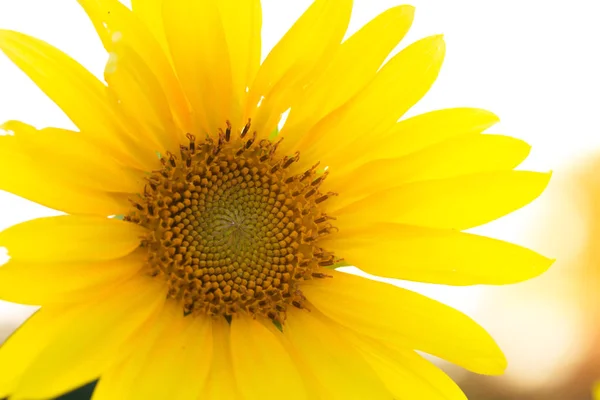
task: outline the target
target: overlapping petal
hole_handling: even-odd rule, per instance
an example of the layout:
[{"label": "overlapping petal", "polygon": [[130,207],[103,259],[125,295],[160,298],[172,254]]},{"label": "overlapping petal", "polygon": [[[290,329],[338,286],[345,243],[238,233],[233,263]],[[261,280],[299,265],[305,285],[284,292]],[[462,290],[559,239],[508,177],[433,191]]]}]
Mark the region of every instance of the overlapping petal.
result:
[{"label": "overlapping petal", "polygon": [[414,7],[404,5],[395,7],[385,11],[376,17],[340,45],[339,49],[334,54],[330,63],[319,71],[318,76],[312,84],[303,92],[299,94],[299,98],[294,105],[281,134],[285,138],[281,146],[282,151],[286,152],[293,148],[306,132],[322,118],[347,102],[360,90],[371,81],[386,58],[409,30],[414,16]]},{"label": "overlapping petal", "polygon": [[14,393],[19,383],[21,376],[34,361],[40,352],[70,323],[72,318],[78,317],[80,309],[72,309],[61,307],[50,308],[45,307],[39,310],[12,334],[0,348],[0,396],[4,398]]},{"label": "overlapping petal", "polygon": [[385,64],[370,83],[349,101],[322,120],[305,135],[292,150],[299,150],[302,155],[300,167],[308,165],[315,160],[320,160],[334,172],[345,163],[344,151],[363,135],[368,135],[375,138],[379,137],[389,130],[399,118],[419,100],[429,89],[437,77],[445,55],[445,44],[442,36],[437,35],[423,39],[412,44],[395,56]]},{"label": "overlapping petal", "polygon": [[499,171],[510,171],[521,163],[529,154],[530,146],[522,141],[508,136],[467,134],[443,142],[399,158],[373,160],[340,177],[334,173],[326,188],[342,195],[335,199],[335,208],[351,203],[370,194],[393,188],[411,182],[442,179],[477,173]]},{"label": "overlapping petal", "polygon": [[411,291],[391,285],[332,270],[324,270],[331,278],[312,281],[302,287],[303,292],[314,306],[333,321],[358,333],[379,341],[401,348],[421,350],[445,359],[472,371],[484,374],[501,374],[506,366],[506,360],[497,345],[487,332],[468,317],[455,309]]},{"label": "overlapping petal", "polygon": [[[130,207],[126,195],[119,193],[111,193],[83,186],[80,182],[75,182],[70,176],[77,176],[89,179],[100,176],[100,180],[91,182],[86,179],[83,183],[93,183],[97,187],[111,175],[110,170],[112,166],[123,172],[123,181],[117,183],[111,188],[120,188],[124,185],[132,183],[128,180],[132,176],[116,163],[103,164],[104,168],[99,170],[93,170],[84,166],[67,174],[57,174],[57,170],[64,170],[70,163],[61,164],[60,160],[52,159],[52,165],[48,165],[41,160],[50,160],[51,150],[37,158],[35,154],[29,154],[23,151],[22,139],[26,136],[33,138],[48,139],[55,136],[58,144],[65,139],[80,133],[51,129],[40,132],[21,123],[9,123],[5,128],[15,129],[14,135],[6,135],[0,136],[0,168],[4,171],[0,176],[0,189],[17,195],[56,210],[73,214],[108,215],[124,214]],[[84,136],[74,136],[73,141],[73,146],[61,149],[68,152],[81,146],[89,147],[86,140],[78,141]],[[98,152],[91,152],[80,156],[89,156],[93,163]],[[29,144],[41,143],[37,141]],[[102,176],[103,171],[107,174]]]},{"label": "overlapping petal", "polygon": [[267,399],[275,393],[286,393],[285,397],[291,399],[309,399],[300,375],[291,358],[284,347],[270,331],[258,321],[246,316],[242,316],[233,320],[231,324],[231,337],[232,365],[236,383],[244,399],[253,400]]},{"label": "overlapping petal", "polygon": [[[139,193],[143,187],[144,172],[123,165],[110,154],[95,145],[88,134],[56,128],[46,128],[39,130],[30,125],[17,121],[9,121],[0,126],[11,134],[0,137],[1,147],[8,157],[12,154],[12,160],[29,160],[29,164],[13,165],[12,169],[16,170],[17,175],[20,171],[35,170],[41,175],[36,180],[42,181],[41,177],[48,175],[53,178],[49,183],[55,182],[69,184],[75,189],[87,190],[91,192],[101,192],[95,196],[102,197],[102,192],[115,193]],[[90,196],[88,202],[94,202],[94,196]]]},{"label": "overlapping petal", "polygon": [[211,363],[212,353],[212,342],[211,319],[183,318],[181,308],[174,304],[176,315],[171,326],[159,339],[156,346],[149,356],[149,362],[142,367],[139,378],[133,381],[139,383],[131,388],[131,399],[167,398],[171,399],[184,400],[197,398],[204,388]]},{"label": "overlapping petal", "polygon": [[406,119],[396,123],[386,132],[380,136],[362,135],[350,146],[343,151],[347,163],[339,167],[338,174],[349,172],[358,166],[372,160],[399,158],[422,150],[428,147],[441,143],[458,136],[481,133],[499,122],[499,118],[489,111],[475,108],[449,108],[429,112]]},{"label": "overlapping petal", "polygon": [[223,318],[217,318],[212,321],[213,353],[208,378],[205,386],[201,394],[200,398],[213,399],[239,399],[241,395],[237,385],[233,384],[235,378],[233,370],[232,360],[231,333],[230,327],[227,321]]},{"label": "overlapping petal", "polygon": [[216,0],[211,0],[190,2],[186,0],[171,0],[163,2],[163,13],[165,33],[177,75],[199,121],[205,133],[216,134],[217,130],[224,127],[227,119],[239,127],[242,116],[242,106],[234,96],[232,71],[225,33]]},{"label": "overlapping petal", "polygon": [[[68,318],[57,324],[61,328],[47,341],[42,338],[43,346],[38,347],[38,353],[25,368],[12,395],[16,398],[51,398],[69,391],[95,379],[116,359],[132,348],[123,348],[123,344],[150,318],[159,311],[164,302],[164,286],[158,282],[145,277],[139,277],[116,287],[113,293],[100,301],[78,304]],[[16,333],[7,343],[8,349],[22,349],[31,345],[31,336]],[[0,353],[1,365],[10,365],[13,361],[13,357]],[[46,337],[38,331],[37,336]],[[48,326],[53,326],[55,322],[50,322]]]},{"label": "overlapping petal", "polygon": [[185,133],[176,126],[171,113],[168,101],[158,80],[141,57],[131,48],[124,45],[115,45],[109,61],[106,66],[105,73],[105,78],[108,83],[109,93],[117,99],[120,106],[127,114],[131,123],[136,125],[137,130],[145,132],[145,140],[142,147],[151,154],[162,153],[168,151],[177,154],[181,142],[185,143]]},{"label": "overlapping petal", "polygon": [[260,66],[262,43],[261,39],[262,15],[260,0],[219,0],[217,4],[220,14],[227,44],[231,68],[233,92],[235,101],[242,105],[246,104],[247,91],[251,86]]},{"label": "overlapping petal", "polygon": [[261,66],[250,89],[245,117],[252,118],[254,129],[266,138],[276,128],[281,116],[300,96],[305,87],[312,83],[321,69],[327,66],[333,56],[337,51],[347,29],[352,8],[352,0],[316,0],[296,22],[271,51]]},{"label": "overlapping petal", "polygon": [[97,383],[93,395],[93,400],[104,399],[112,399],[120,397],[131,397],[136,391],[140,372],[147,364],[151,362],[150,355],[159,340],[173,324],[179,324],[182,322],[177,308],[174,304],[166,302],[155,318],[149,319],[140,329],[141,334],[132,336],[125,342],[123,346],[132,348],[131,352],[114,360],[113,364],[102,374],[102,379]]},{"label": "overlapping petal", "polygon": [[183,318],[182,309],[175,304],[165,304],[162,312],[154,323],[150,324],[130,344],[134,349],[131,355],[121,363],[109,369],[107,374],[102,376],[92,400],[122,398],[133,399],[167,398],[177,400],[197,399],[206,382],[206,378],[211,364],[212,350],[212,334],[210,320],[206,319]]},{"label": "overlapping petal", "polygon": [[85,262],[104,261],[120,258],[132,252],[138,247],[145,232],[143,228],[138,225],[119,220],[99,217],[67,215],[63,216],[40,218],[21,223],[8,228],[0,233],[0,246],[5,247],[11,259],[21,262]]},{"label": "overlapping petal", "polygon": [[547,185],[551,174],[522,171],[500,171],[474,174],[451,178],[410,183],[372,194],[363,199],[335,211],[337,219],[336,226],[343,228],[351,228],[355,225],[361,225],[378,222],[392,222],[429,227],[463,230],[484,224],[516,210],[531,202],[541,194]]},{"label": "overlapping petal", "polygon": [[[24,262],[16,260],[9,260],[7,264],[0,267],[0,299],[16,303],[34,305],[71,304],[88,301],[110,294],[112,287],[132,277],[139,272],[144,264],[145,258],[143,253],[136,252],[121,258],[107,261],[89,262]],[[24,286],[22,282],[28,282]]]},{"label": "overlapping petal", "polygon": [[321,398],[334,399],[363,398],[392,400],[392,396],[367,363],[336,330],[336,328],[318,316],[312,314],[305,310],[299,310],[291,308],[288,313],[284,334],[289,341],[291,348],[291,352],[298,362],[306,367],[306,371],[318,386]]},{"label": "overlapping petal", "polygon": [[426,360],[414,351],[405,349],[393,349],[366,337],[346,332],[344,336],[350,341],[378,375],[396,400],[426,399],[431,400],[466,400],[466,396],[454,381],[430,361]]},{"label": "overlapping petal", "polygon": [[125,164],[144,169],[152,169],[156,164],[156,156],[135,151],[137,141],[126,119],[110,100],[104,85],[82,66],[62,52],[42,41],[14,31],[0,30],[0,49],[49,97],[58,105],[81,131],[85,133],[101,150],[106,151]]},{"label": "overlapping petal", "polygon": [[163,0],[131,0],[132,10],[145,25],[148,30],[152,33],[155,39],[161,46],[165,54],[169,55],[168,46],[165,34],[162,11]]},{"label": "overlapping petal", "polygon": [[348,263],[357,266],[366,272],[380,276],[408,280],[453,285],[496,284],[514,283],[532,278],[546,271],[554,261],[531,250],[506,242],[486,237],[452,230],[436,229],[389,223],[382,223],[351,230],[342,231],[323,244],[334,251]]},{"label": "overlapping petal", "polygon": [[[189,132],[195,128],[188,102],[185,96],[180,83],[171,65],[168,50],[165,46],[162,25],[162,17],[159,17],[162,1],[144,0],[144,7],[136,2],[135,6],[143,11],[133,12],[117,0],[78,0],[92,21],[107,51],[113,53],[117,44],[135,50],[146,64],[148,71],[136,78],[144,83],[147,79],[149,84],[153,84],[156,79],[169,102],[170,109],[179,130],[183,132]],[[173,135],[173,132],[165,132],[164,135]]]}]

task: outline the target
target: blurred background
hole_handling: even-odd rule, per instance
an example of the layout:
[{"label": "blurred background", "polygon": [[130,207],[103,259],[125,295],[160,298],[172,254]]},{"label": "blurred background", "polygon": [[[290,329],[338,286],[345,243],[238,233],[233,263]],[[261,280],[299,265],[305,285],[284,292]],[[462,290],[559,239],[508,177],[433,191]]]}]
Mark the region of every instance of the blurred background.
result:
[{"label": "blurred background", "polygon": [[[472,400],[589,400],[592,383],[600,376],[600,230],[600,1],[596,0],[411,0],[417,9],[413,28],[398,50],[417,38],[444,32],[447,44],[446,61],[436,86],[408,115],[446,107],[475,106],[492,110],[503,120],[490,131],[522,138],[533,146],[531,156],[520,168],[555,172],[548,191],[530,206],[498,221],[476,229],[478,233],[525,245],[558,260],[548,273],[537,279],[517,285],[497,287],[451,287],[400,282],[394,283],[420,292],[454,306],[476,319],[497,339],[509,359],[508,373],[502,377],[483,377],[441,364],[457,381]],[[0,28],[15,29],[44,39],[67,52],[98,76],[102,76],[106,56],[85,15],[74,0],[0,0]],[[48,126],[72,127],[70,121],[21,73],[2,55],[0,61],[0,121],[20,119],[39,127]],[[263,37],[265,54],[309,4],[310,0],[262,0],[264,11]],[[30,219],[59,213],[0,191],[0,229]],[[380,12],[402,2],[389,0],[356,0],[350,34]],[[0,343],[32,312],[33,308],[0,302]],[[90,387],[68,398],[89,398]],[[5,255],[0,248],[0,263]]]}]

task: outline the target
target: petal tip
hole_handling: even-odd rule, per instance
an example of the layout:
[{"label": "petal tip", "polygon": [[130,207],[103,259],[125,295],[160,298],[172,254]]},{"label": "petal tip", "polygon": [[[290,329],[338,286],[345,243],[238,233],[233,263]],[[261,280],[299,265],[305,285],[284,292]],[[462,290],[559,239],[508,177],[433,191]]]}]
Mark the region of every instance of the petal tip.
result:
[{"label": "petal tip", "polygon": [[551,258],[543,257],[544,261],[540,266],[539,272],[537,276],[538,276],[548,271],[549,269],[557,260],[556,258]]},{"label": "petal tip", "polygon": [[534,172],[533,174],[535,175],[536,179],[535,183],[540,185],[539,186],[539,192],[538,196],[542,194],[544,190],[546,190],[547,187],[553,175],[553,171],[549,171],[547,172]]},{"label": "petal tip", "polygon": [[502,375],[505,373],[508,366],[508,361],[506,357],[503,352],[494,341],[495,347],[494,352],[477,360],[476,365],[474,365],[474,368],[466,368],[473,372],[484,375],[493,376],[497,376]]},{"label": "petal tip", "polygon": [[443,44],[445,41],[445,34],[443,33],[440,33],[430,36],[431,40],[440,44]]},{"label": "petal tip", "polygon": [[397,6],[397,8],[401,14],[403,16],[407,16],[411,18],[411,19],[415,17],[414,16],[416,11],[416,7],[412,5],[399,5],[401,6]]},{"label": "petal tip", "polygon": [[437,54],[443,57],[446,47],[445,38],[444,34],[438,34],[431,37],[432,41],[432,47],[436,50]]},{"label": "petal tip", "polygon": [[544,191],[545,189],[549,183],[553,175],[554,171],[551,170],[545,173],[542,173],[542,176],[543,174],[545,179],[544,186]]},{"label": "petal tip", "polygon": [[508,362],[504,356],[503,358],[498,360],[494,360],[489,366],[490,369],[482,373],[485,375],[497,376],[502,375],[505,373],[508,366]]},{"label": "petal tip", "polygon": [[16,32],[4,29],[0,29],[0,50],[4,51],[4,47],[7,45],[10,40],[10,37]]},{"label": "petal tip", "polygon": [[500,122],[501,121],[499,116],[493,112],[491,111],[482,109],[482,114],[485,115],[490,118],[489,119],[491,124],[490,126]]}]

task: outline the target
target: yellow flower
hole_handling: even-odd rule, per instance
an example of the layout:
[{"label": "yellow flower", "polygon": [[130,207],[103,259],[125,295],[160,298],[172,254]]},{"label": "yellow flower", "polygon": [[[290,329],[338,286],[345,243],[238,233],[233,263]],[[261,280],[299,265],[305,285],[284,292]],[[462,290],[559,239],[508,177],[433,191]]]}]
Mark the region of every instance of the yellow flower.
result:
[{"label": "yellow flower", "polygon": [[[10,30],[0,32],[0,47],[71,119],[80,132],[54,128],[36,129],[22,122],[7,121],[0,149],[0,188],[68,214],[29,221],[0,232],[0,246],[7,247],[11,260],[0,269],[0,299],[42,306],[0,349],[0,395],[18,399],[51,398],[100,377],[93,399],[464,399],[464,395],[452,381],[416,351],[429,353],[481,374],[502,374],[506,361],[492,338],[470,318],[444,305],[407,290],[334,270],[341,265],[356,265],[368,273],[384,277],[457,285],[513,283],[539,275],[552,261],[517,245],[462,232],[510,213],[537,198],[548,182],[549,174],[513,170],[530,152],[526,143],[503,135],[480,134],[498,121],[491,112],[467,108],[441,110],[396,122],[431,88],[446,52],[442,36],[431,36],[409,46],[380,67],[410,27],[414,9],[404,5],[387,10],[342,43],[352,9],[352,0],[316,0],[261,63],[261,9],[259,0],[133,0],[133,12],[115,0],[80,0],[110,55],[103,84],[65,54],[39,40]],[[290,114],[280,131],[276,129],[287,110]]]}]

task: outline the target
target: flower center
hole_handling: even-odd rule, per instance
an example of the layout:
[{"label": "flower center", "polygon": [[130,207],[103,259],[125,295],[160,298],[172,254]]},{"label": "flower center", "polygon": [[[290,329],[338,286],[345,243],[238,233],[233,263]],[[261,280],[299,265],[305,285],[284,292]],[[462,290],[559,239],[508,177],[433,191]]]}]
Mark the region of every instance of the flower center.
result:
[{"label": "flower center", "polygon": [[256,144],[256,133],[249,135],[250,122],[235,139],[231,137],[231,127],[220,133],[218,141],[208,138],[201,142],[188,134],[189,144],[180,147],[180,155],[168,153],[161,158],[162,169],[151,173],[143,195],[134,201],[135,209],[125,218],[147,228],[150,233],[141,243],[148,252],[146,268],[151,276],[167,280],[169,298],[181,302],[185,314],[202,313],[214,316],[231,316],[241,312],[264,316],[283,324],[288,306],[305,308],[305,298],[298,286],[303,280],[327,277],[317,271],[318,266],[330,266],[338,261],[333,254],[318,247],[318,239],[335,229],[330,222],[331,218],[322,212],[322,203],[335,193],[322,194],[318,189],[328,173],[318,174],[316,165],[300,174],[290,174],[290,166],[299,159],[300,155],[277,157],[277,144],[265,139]]}]

